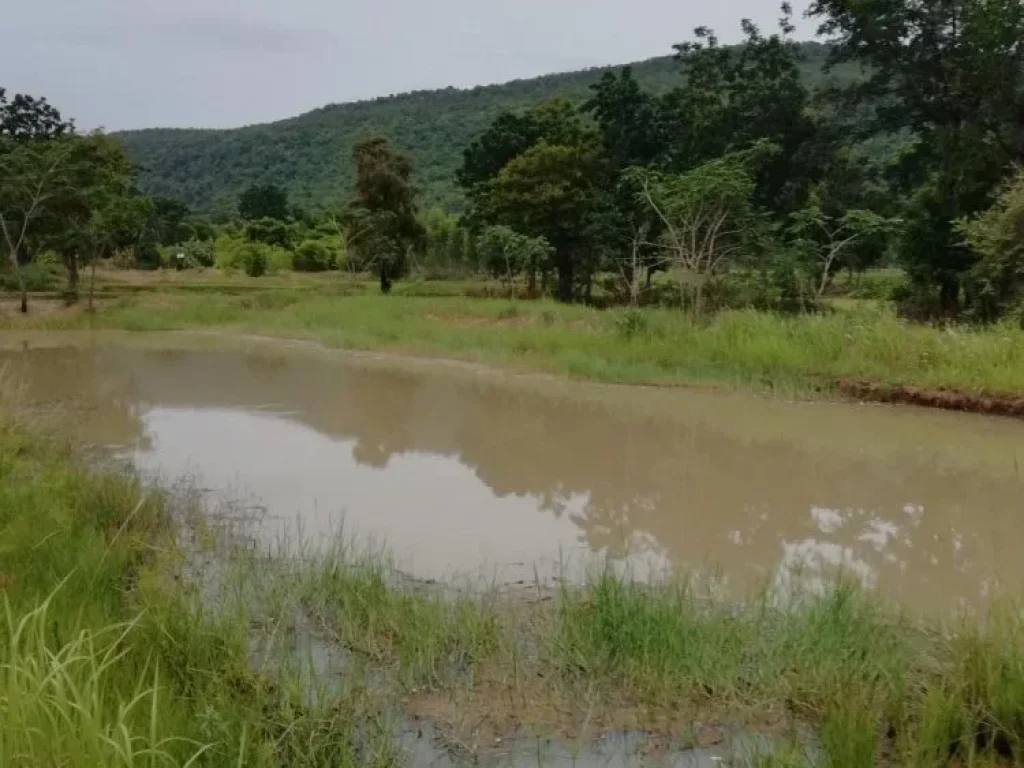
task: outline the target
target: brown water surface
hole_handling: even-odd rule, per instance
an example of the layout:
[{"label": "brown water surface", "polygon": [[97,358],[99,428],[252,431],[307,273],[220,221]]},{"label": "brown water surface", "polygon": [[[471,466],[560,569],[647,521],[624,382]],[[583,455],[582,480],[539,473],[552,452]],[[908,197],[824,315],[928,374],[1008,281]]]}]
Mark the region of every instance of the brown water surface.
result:
[{"label": "brown water surface", "polygon": [[1024,581],[1023,422],[909,408],[818,402],[792,402],[717,392],[589,385],[539,377],[517,377],[467,366],[332,352],[311,345],[193,335],[5,334],[0,339],[0,362],[36,405],[63,405],[80,437],[129,454],[140,468],[171,480],[185,475],[218,494],[266,511],[258,536],[267,544],[285,539],[316,547],[343,528],[388,547],[402,568],[423,579],[494,573],[504,581],[562,574],[575,579],[598,558],[627,564],[642,576],[670,567],[716,568],[727,586],[780,585],[796,577],[814,584],[842,570],[920,610],[945,610],[1003,593],[1019,594]]}]

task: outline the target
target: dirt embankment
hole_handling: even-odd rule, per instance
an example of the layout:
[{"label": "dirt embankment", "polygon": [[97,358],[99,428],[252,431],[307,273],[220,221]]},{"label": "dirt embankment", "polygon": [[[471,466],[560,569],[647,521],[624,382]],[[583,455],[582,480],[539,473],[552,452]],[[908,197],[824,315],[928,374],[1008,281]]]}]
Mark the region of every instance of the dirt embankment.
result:
[{"label": "dirt embankment", "polygon": [[980,394],[948,389],[936,389],[884,384],[853,380],[842,380],[836,383],[836,390],[845,397],[866,401],[911,405],[949,410],[1011,417],[1024,419],[1024,395],[992,394]]}]

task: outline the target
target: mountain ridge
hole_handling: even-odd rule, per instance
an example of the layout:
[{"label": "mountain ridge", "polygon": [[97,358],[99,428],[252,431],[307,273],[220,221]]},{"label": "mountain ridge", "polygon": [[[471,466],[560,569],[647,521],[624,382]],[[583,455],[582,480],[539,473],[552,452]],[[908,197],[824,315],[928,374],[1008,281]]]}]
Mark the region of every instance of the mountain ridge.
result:
[{"label": "mountain ridge", "polygon": [[[384,135],[398,148],[410,153],[416,162],[416,182],[422,192],[422,203],[459,210],[463,199],[453,180],[463,150],[504,109],[522,109],[557,96],[579,103],[587,98],[590,86],[606,72],[630,66],[642,86],[660,93],[683,82],[683,66],[672,56],[661,56],[630,64],[603,66],[479,86],[415,91],[350,102],[328,104],[293,117],[234,128],[146,128],[111,133],[140,166],[140,187],[144,193],[177,198],[199,211],[216,211],[233,205],[242,191],[253,183],[273,183],[285,187],[294,203],[307,207],[338,206],[352,185],[351,147],[358,137],[371,134]],[[819,43],[801,43],[804,54],[803,73],[810,86],[818,85],[828,77],[823,70],[829,48]]]}]

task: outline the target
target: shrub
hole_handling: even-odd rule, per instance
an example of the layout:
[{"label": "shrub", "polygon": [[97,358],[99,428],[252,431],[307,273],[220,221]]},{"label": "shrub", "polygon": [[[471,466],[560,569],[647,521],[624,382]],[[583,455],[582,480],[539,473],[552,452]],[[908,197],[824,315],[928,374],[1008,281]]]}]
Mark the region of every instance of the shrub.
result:
[{"label": "shrub", "polygon": [[194,239],[190,239],[184,246],[182,250],[185,254],[187,263],[190,267],[194,266],[211,267],[214,265],[214,246],[212,241],[205,241]]},{"label": "shrub", "polygon": [[251,241],[286,248],[290,248],[293,242],[294,228],[290,225],[283,221],[267,218],[249,222],[245,228],[245,236]]},{"label": "shrub", "polygon": [[[20,267],[20,274],[27,290],[33,292],[43,292],[53,290],[58,287],[61,276],[61,267],[51,262],[43,260],[37,260]],[[19,290],[18,277],[4,265],[0,270],[0,290],[13,292]]]},{"label": "shrub", "polygon": [[318,240],[306,240],[296,249],[294,257],[294,267],[296,271],[311,272],[321,272],[333,268],[332,256],[328,247],[322,242]]},{"label": "shrub", "polygon": [[978,263],[973,267],[966,282],[967,296],[973,313],[979,320],[990,321],[1010,312],[1024,303],[1024,171],[1020,171],[1004,188],[991,208],[974,220],[958,222],[958,228],[965,240],[980,256]]},{"label": "shrub", "polygon": [[268,266],[268,250],[266,246],[258,243],[249,243],[242,247],[241,252],[241,265],[247,275],[251,277],[261,277],[267,272]]}]

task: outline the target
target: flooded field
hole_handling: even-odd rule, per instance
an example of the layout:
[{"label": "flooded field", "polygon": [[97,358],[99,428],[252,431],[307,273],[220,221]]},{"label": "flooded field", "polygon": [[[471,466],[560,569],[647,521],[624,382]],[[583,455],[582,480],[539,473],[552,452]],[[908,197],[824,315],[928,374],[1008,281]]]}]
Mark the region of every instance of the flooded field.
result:
[{"label": "flooded field", "polygon": [[129,456],[142,469],[170,481],[184,476],[259,521],[258,535],[264,546],[317,546],[340,531],[389,549],[401,569],[418,578],[491,577],[506,581],[579,577],[587,566],[608,558],[646,577],[674,567],[714,570],[732,588],[824,580],[841,570],[918,610],[943,611],[1005,592],[1018,594],[1022,585],[1024,422],[916,409],[820,402],[791,403],[762,397],[700,391],[595,386],[530,376],[517,377],[467,366],[349,355],[302,344],[183,335],[154,336],[9,334],[0,341],[0,362],[36,406],[60,406],[78,437]]}]

